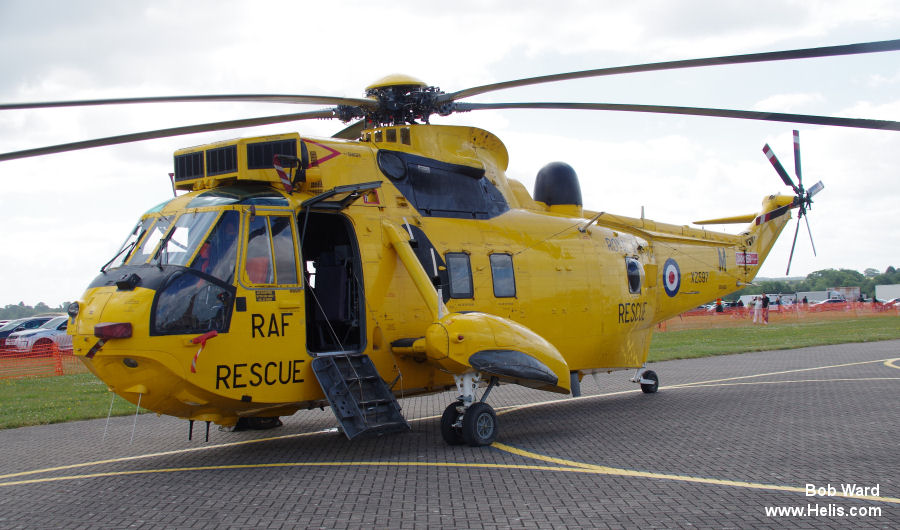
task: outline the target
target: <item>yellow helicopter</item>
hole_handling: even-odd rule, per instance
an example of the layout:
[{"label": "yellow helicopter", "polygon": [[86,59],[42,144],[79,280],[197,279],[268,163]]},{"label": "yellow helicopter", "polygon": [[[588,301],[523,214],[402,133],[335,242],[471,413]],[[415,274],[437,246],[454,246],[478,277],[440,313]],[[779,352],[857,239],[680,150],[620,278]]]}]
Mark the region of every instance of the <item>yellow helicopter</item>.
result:
[{"label": "yellow helicopter", "polygon": [[633,72],[900,50],[897,40],[608,68],[516,80],[447,93],[409,76],[391,75],[367,87],[365,99],[294,95],[188,96],[3,104],[0,110],[157,102],[252,101],[334,105],[325,110],[168,129],[0,154],[2,160],[185,134],[318,118],[357,121],[331,138],[314,138],[295,133],[236,139],[178,150],[174,155],[173,189],[187,191],[145,212],[116,254],[68,311],[75,355],[115,393],[154,412],[231,427],[267,428],[296,411],[330,405],[347,438],[409,429],[395,398],[457,389],[459,397],[448,405],[440,422],[443,439],[450,444],[489,445],[500,431],[496,416],[487,399],[497,383],[512,383],[557,393],[579,395],[581,378],[590,373],[633,370],[632,380],[646,393],[657,392],[659,376],[644,367],[655,324],[707,301],[734,292],[751,282],[795,208],[803,218],[823,184],[803,187],[798,135],[795,131],[795,184],[768,146],[763,150],[793,194],[765,196],[758,212],[696,223],[741,223],[747,228],[735,235],[584,209],[576,171],[563,162],[550,163],[538,172],[533,194],[505,174],[509,155],[499,138],[480,128],[429,124],[429,116],[485,109],[527,108],[653,112],[899,130],[899,122],[718,109],[587,103],[463,103],[464,98],[519,86]]}]

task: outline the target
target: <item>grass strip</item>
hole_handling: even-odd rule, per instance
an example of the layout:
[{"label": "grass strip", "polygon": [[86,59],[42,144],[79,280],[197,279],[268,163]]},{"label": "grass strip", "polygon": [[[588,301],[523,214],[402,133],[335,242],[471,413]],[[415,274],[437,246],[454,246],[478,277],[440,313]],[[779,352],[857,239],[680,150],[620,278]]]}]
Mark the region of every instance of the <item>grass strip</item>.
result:
[{"label": "grass strip", "polygon": [[801,347],[900,339],[900,319],[896,316],[874,316],[852,319],[786,323],[714,329],[685,330],[654,333],[648,360],[659,361],[758,351],[801,348]]},{"label": "grass strip", "polygon": [[[113,395],[108,389],[106,385],[90,373],[75,374],[51,377],[30,377],[0,380],[0,428],[9,428],[32,425],[47,424],[94,418],[105,417],[109,411]],[[135,406],[117,395],[113,404],[112,414],[117,416],[134,414]]]}]

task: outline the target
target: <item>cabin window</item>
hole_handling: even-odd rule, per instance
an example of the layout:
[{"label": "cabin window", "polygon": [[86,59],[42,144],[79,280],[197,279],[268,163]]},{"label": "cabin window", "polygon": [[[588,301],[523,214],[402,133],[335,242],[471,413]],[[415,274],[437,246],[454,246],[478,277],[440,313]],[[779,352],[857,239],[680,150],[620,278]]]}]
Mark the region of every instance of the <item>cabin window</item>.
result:
[{"label": "cabin window", "polygon": [[247,249],[245,263],[245,275],[251,284],[263,284],[296,285],[298,282],[297,265],[293,229],[289,216],[254,216],[250,222],[247,240]]},{"label": "cabin window", "polygon": [[445,256],[449,275],[450,291],[450,298],[474,298],[472,275],[469,255],[465,253],[447,253]]},{"label": "cabin window", "polygon": [[516,289],[512,258],[511,254],[491,254],[490,259],[494,296],[499,298],[516,296]]},{"label": "cabin window", "polygon": [[641,266],[638,260],[631,258],[626,258],[626,270],[629,292],[633,294],[639,294],[641,291]]}]

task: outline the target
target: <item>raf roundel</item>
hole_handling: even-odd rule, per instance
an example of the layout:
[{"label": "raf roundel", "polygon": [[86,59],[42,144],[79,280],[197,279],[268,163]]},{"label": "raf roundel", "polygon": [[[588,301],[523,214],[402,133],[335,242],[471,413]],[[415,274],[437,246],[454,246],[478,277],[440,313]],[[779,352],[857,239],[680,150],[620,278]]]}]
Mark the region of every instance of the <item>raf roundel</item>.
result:
[{"label": "raf roundel", "polygon": [[663,279],[665,291],[668,296],[673,297],[678,293],[681,281],[681,276],[679,267],[677,263],[673,258],[667,259],[663,268]]}]

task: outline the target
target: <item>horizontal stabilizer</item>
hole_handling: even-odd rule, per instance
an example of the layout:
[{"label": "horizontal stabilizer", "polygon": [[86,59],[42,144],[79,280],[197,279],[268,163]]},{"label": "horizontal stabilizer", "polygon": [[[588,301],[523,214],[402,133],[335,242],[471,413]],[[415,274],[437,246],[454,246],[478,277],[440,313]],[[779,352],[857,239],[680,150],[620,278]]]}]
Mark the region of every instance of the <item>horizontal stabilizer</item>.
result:
[{"label": "horizontal stabilizer", "polygon": [[695,221],[692,223],[698,225],[715,224],[742,224],[752,222],[756,218],[756,214],[748,214],[746,215],[742,215],[699,221]]}]

